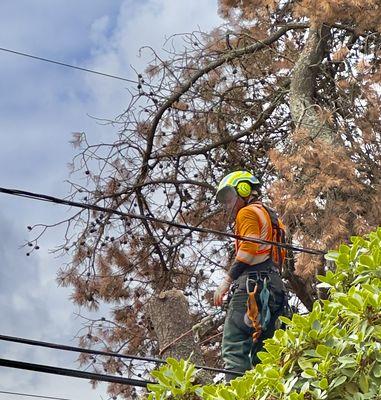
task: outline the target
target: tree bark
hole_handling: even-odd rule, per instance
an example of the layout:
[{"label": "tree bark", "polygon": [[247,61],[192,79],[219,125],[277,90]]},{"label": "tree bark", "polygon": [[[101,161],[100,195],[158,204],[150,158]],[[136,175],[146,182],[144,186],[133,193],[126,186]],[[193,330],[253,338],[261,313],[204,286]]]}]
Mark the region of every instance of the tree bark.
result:
[{"label": "tree bark", "polygon": [[318,112],[319,106],[314,99],[316,87],[316,79],[326,50],[326,46],[330,35],[330,28],[324,25],[322,27],[310,28],[307,40],[304,48],[293,70],[290,87],[290,107],[293,120],[297,129],[305,129],[312,138],[321,137],[332,143],[333,135],[332,130],[326,122],[320,118]]},{"label": "tree bark", "polygon": [[[202,353],[201,348],[195,341],[193,332],[191,330],[194,323],[190,314],[188,300],[180,290],[173,289],[162,292],[148,303],[146,309],[153,326],[156,333],[161,351],[160,353],[164,358],[171,357],[178,359],[187,359],[191,356],[191,363],[205,365]],[[212,375],[206,372],[202,372],[199,378],[204,382],[211,381]]]}]

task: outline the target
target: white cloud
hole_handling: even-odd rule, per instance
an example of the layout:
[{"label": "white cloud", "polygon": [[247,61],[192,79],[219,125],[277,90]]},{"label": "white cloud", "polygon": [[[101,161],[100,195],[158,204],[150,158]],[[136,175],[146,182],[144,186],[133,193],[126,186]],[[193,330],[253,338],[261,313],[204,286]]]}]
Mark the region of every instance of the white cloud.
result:
[{"label": "white cloud", "polygon": [[107,38],[111,23],[109,16],[105,15],[95,20],[91,25],[90,32],[90,38],[92,42],[97,48],[101,49],[105,49],[108,44]]},{"label": "white cloud", "polygon": [[[117,19],[116,26],[112,33],[107,32],[107,37],[97,37],[97,42],[108,43],[103,45],[104,51],[97,51],[87,63],[92,69],[106,71],[127,78],[136,80],[136,75],[131,66],[139,72],[143,72],[148,62],[152,57],[148,49],[139,52],[144,45],[150,47],[165,57],[162,50],[165,40],[173,34],[190,32],[201,29],[207,31],[222,22],[216,13],[217,7],[217,0],[195,0],[189,1],[163,0],[155,0],[136,2],[127,0],[123,2]],[[86,79],[93,98],[97,100],[94,107],[101,116],[106,116],[107,110],[109,113],[108,117],[114,117],[122,112],[128,102],[127,86],[133,86],[120,82],[114,82],[110,80],[100,80],[94,76],[87,76]]]}]

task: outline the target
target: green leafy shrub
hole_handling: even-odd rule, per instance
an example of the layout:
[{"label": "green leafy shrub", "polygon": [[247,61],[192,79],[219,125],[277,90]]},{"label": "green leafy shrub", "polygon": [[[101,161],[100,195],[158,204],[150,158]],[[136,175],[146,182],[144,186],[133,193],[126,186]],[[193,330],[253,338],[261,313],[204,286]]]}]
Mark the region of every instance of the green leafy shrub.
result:
[{"label": "green leafy shrub", "polygon": [[149,384],[148,388],[151,392],[148,397],[149,400],[170,399],[183,399],[202,398],[202,390],[200,389],[200,385],[194,385],[193,382],[197,371],[194,365],[187,360],[178,360],[171,358],[166,359],[167,364],[152,372],[151,375],[157,380],[158,384]]},{"label": "green leafy shrub", "polygon": [[325,276],[318,276],[320,286],[329,289],[329,299],[315,302],[313,309],[308,315],[294,315],[291,320],[284,317],[280,318],[286,325],[286,330],[277,330],[273,338],[266,341],[265,350],[259,354],[261,362],[243,376],[229,383],[203,386],[193,385],[198,372],[189,361],[168,359],[168,364],[153,373],[158,383],[149,387],[151,400],[172,399],[242,400],[287,399],[291,400],[312,399],[381,399],[381,227],[365,237],[351,237],[351,245],[341,245],[338,251],[330,251],[325,258],[336,263],[336,272],[328,271]]}]

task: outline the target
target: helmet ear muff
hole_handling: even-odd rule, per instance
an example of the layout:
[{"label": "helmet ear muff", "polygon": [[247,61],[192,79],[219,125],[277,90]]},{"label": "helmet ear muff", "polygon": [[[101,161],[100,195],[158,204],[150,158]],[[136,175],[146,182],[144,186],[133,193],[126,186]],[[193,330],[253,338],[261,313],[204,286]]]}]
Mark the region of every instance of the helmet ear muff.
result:
[{"label": "helmet ear muff", "polygon": [[239,196],[243,197],[247,197],[251,194],[252,190],[250,183],[246,182],[239,182],[236,187],[236,190]]}]

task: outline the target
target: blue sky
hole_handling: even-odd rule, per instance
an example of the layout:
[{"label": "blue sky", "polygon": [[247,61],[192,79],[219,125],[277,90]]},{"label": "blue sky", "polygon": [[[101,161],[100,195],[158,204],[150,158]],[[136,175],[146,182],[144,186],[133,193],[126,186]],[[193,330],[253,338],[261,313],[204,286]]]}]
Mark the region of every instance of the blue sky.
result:
[{"label": "blue sky", "polygon": [[[115,128],[102,126],[89,116],[111,119],[122,112],[128,103],[128,83],[32,60],[0,51],[0,186],[17,188],[60,196],[67,195],[68,185],[64,183],[68,176],[67,164],[75,153],[69,142],[72,132],[85,131],[92,142],[103,139],[112,140],[116,135]],[[2,0],[0,4],[0,47],[7,48],[134,79],[131,64],[139,70],[144,70],[145,60],[138,57],[138,49],[145,44],[160,49],[166,37],[174,33],[187,32],[200,28],[207,31],[221,22],[217,14],[217,0],[147,0],[143,1],[121,0]],[[65,217],[68,210],[56,206],[0,195],[0,284],[1,334],[12,335],[76,345],[75,336],[82,323],[73,313],[78,310],[68,301],[70,290],[56,287],[55,275],[60,263],[48,250],[60,241],[60,230],[50,232],[41,243],[41,249],[31,257],[25,257],[26,249],[20,247],[28,238],[27,225],[53,222]],[[93,391],[87,381],[5,369],[0,367],[0,390],[23,392],[74,399],[107,399],[104,384]],[[75,369],[75,355],[0,343],[0,357],[57,365]],[[18,398],[0,394],[0,400]]]}]

